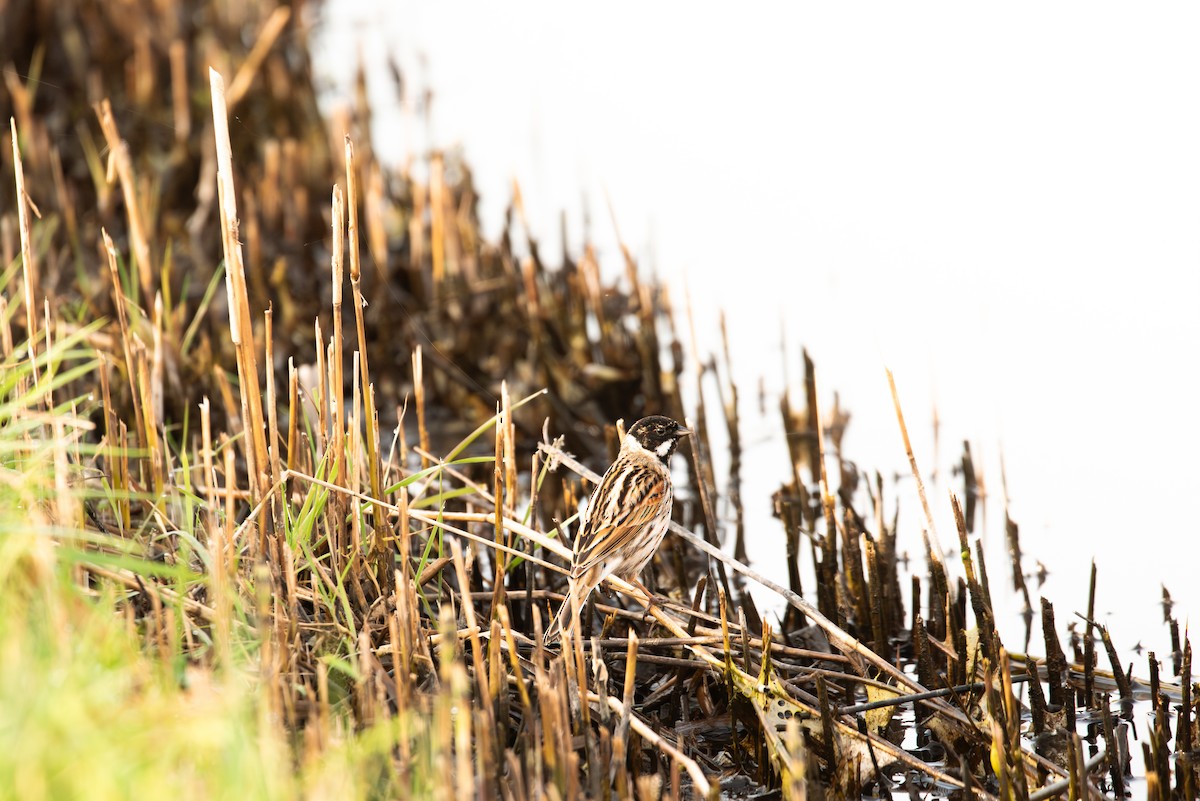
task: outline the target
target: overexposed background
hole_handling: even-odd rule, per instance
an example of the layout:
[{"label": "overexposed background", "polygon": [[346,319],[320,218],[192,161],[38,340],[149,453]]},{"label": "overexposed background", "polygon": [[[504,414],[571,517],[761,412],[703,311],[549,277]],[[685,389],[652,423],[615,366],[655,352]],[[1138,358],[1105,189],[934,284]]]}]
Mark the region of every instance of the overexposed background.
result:
[{"label": "overexposed background", "polygon": [[[532,226],[552,264],[558,251],[560,212],[567,215],[568,246],[577,252],[586,233],[615,277],[622,269],[607,205],[610,199],[624,239],[682,302],[690,294],[705,355],[715,349],[718,309],[728,316],[749,444],[744,485],[752,556],[781,553],[783,529],[770,516],[770,495],[789,475],[775,400],[759,414],[756,386],[779,392],[785,361],[793,379],[801,374],[800,347],[813,356],[826,408],[835,389],[853,416],[845,444],[846,456],[887,476],[908,471],[883,368],[894,371],[919,462],[928,481],[940,538],[958,563],[947,492],[962,486],[949,470],[967,438],[990,493],[985,533],[993,592],[1015,612],[1004,551],[1000,463],[1031,571],[1039,559],[1051,572],[1040,592],[1054,602],[1060,623],[1086,608],[1089,560],[1099,563],[1099,614],[1123,650],[1140,641],[1165,655],[1169,650],[1158,604],[1164,582],[1176,598],[1181,619],[1200,609],[1194,505],[1200,447],[1200,47],[1200,7],[1178,4],[1133,7],[1104,4],[812,4],[731,9],[686,4],[425,3],[327,0],[315,42],[331,105],[349,98],[353,65],[361,55],[371,81],[377,151],[393,164],[459,143],[477,178],[486,232],[497,236],[513,179],[519,180]],[[923,514],[904,480],[900,526],[905,548],[919,557]],[[401,66],[410,90],[407,109],[399,104],[385,66],[389,55]],[[429,126],[414,111],[424,88],[434,91]],[[1020,629],[1012,618],[1003,631],[1014,648]],[[785,576],[777,558],[759,567]],[[941,428],[935,453],[934,409]]]}]

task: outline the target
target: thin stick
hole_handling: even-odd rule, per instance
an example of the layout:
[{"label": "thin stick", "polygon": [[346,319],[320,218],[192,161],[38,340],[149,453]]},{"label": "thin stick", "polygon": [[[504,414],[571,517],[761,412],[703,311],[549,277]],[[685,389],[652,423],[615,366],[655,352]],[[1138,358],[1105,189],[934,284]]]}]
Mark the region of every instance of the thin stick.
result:
[{"label": "thin stick", "polygon": [[929,529],[929,534],[933,544],[931,551],[934,559],[941,565],[943,551],[938,535],[931,510],[909,437],[893,375],[890,369],[885,369],[887,376],[905,448],[910,464]]}]

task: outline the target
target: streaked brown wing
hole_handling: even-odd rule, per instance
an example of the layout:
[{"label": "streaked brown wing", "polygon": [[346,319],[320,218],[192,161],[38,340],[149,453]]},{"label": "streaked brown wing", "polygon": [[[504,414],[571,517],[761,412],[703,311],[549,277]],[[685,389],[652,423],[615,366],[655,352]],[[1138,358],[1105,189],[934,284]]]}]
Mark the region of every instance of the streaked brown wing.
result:
[{"label": "streaked brown wing", "polygon": [[587,513],[587,519],[576,541],[573,575],[578,576],[601,564],[613,555],[629,551],[632,543],[660,513],[664,504],[670,502],[670,489],[665,471],[656,465],[638,462],[618,463],[614,464],[591,499]]}]

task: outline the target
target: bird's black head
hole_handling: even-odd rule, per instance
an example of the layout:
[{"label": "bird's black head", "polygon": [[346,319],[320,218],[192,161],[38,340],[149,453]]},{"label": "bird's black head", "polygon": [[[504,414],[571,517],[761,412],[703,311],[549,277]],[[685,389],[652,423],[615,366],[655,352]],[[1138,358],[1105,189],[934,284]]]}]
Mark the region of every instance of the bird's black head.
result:
[{"label": "bird's black head", "polygon": [[655,415],[639,419],[629,430],[626,436],[632,438],[643,448],[652,452],[665,462],[669,460],[681,438],[692,433],[678,422],[666,416]]}]

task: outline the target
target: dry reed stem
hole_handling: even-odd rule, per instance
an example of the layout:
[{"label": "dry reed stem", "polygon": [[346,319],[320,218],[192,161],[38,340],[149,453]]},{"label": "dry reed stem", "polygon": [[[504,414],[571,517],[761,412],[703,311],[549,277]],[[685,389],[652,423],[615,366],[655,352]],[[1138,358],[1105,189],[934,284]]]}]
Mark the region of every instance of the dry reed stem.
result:
[{"label": "dry reed stem", "polygon": [[[327,350],[324,345],[323,330],[318,316],[314,321],[316,367],[312,374],[316,380],[315,385],[309,388],[316,413],[316,423],[314,427],[316,462],[324,459],[329,450],[328,445],[331,427],[330,420],[330,405],[329,378],[327,370]],[[329,474],[327,465],[325,473]]]},{"label": "dry reed stem", "polygon": [[299,456],[299,423],[304,412],[301,406],[299,391],[299,373],[293,357],[288,358],[288,374],[289,378],[288,393],[288,413],[287,464],[278,477],[282,480],[287,473],[294,469],[300,469],[300,465],[295,461]]},{"label": "dry reed stem", "polygon": [[204,478],[202,491],[206,491],[205,518],[205,525],[203,529],[211,539],[218,526],[216,514],[218,508],[216,490],[218,485],[215,468],[211,420],[210,402],[206,395],[199,406],[201,415],[201,464]]},{"label": "dry reed stem", "polygon": [[175,139],[178,144],[186,143],[191,136],[191,115],[187,69],[187,46],[184,41],[177,39],[170,43],[169,53],[171,80],[171,92],[173,116],[173,124]]},{"label": "dry reed stem", "polygon": [[885,369],[906,453],[908,457],[911,471],[914,477],[928,527],[929,536],[932,541],[933,547],[930,552],[939,565],[943,564],[943,550],[939,539],[931,510],[904,419],[901,405],[893,374],[890,369]]},{"label": "dry reed stem", "polygon": [[1083,656],[1085,671],[1084,697],[1087,708],[1092,708],[1094,701],[1093,672],[1095,665],[1095,640],[1093,631],[1095,616],[1095,603],[1097,571],[1094,557],[1091,563],[1088,602],[1086,616],[1086,627],[1084,635],[1084,647]]},{"label": "dry reed stem", "polygon": [[28,355],[33,368],[34,384],[38,385],[40,379],[37,369],[38,313],[39,305],[37,301],[40,295],[38,267],[32,245],[31,226],[29,218],[29,200],[26,190],[16,119],[10,116],[10,130],[12,143],[18,222],[21,246],[23,283]]},{"label": "dry reed stem", "polygon": [[[330,441],[328,454],[331,460],[329,474],[337,484],[349,487],[351,483],[346,473],[345,440],[346,436],[343,361],[343,331],[342,308],[344,261],[345,206],[341,187],[335,184],[332,194],[331,288],[332,294],[333,330],[327,358],[329,374],[328,383],[332,413]],[[333,507],[340,511],[340,504]]]},{"label": "dry reed stem", "polygon": [[[9,93],[9,98],[16,120],[19,120],[19,128],[28,132],[36,130],[36,123],[33,114],[33,93],[25,83],[21,81],[22,76],[8,66],[12,63],[8,62],[4,71],[4,81]],[[36,163],[38,150],[35,146],[32,150],[31,157]],[[10,116],[10,123],[15,118]]]},{"label": "dry reed stem", "polygon": [[[82,504],[79,497],[71,491],[68,482],[71,473],[70,466],[70,457],[67,450],[68,445],[77,441],[82,429],[73,426],[69,436],[66,430],[72,415],[56,414],[53,418],[51,429],[52,433],[55,492],[55,500],[57,515],[56,523],[60,526],[74,528],[82,528]],[[46,345],[48,354],[53,346],[49,313],[47,308]],[[47,391],[46,402],[47,408],[54,409],[52,393]]]},{"label": "dry reed stem", "polygon": [[[446,276],[446,248],[445,215],[446,203],[444,183],[444,164],[442,155],[436,152],[430,156],[429,171],[429,187],[431,220],[430,227],[430,239],[432,255],[432,282],[436,303]],[[423,447],[427,444],[422,442]]]},{"label": "dry reed stem", "polygon": [[[267,417],[269,440],[268,448],[271,484],[275,486],[281,484],[283,469],[279,453],[280,441],[280,431],[278,417],[278,407],[274,369],[265,370]],[[269,366],[274,364],[273,315],[273,307],[269,307],[264,313],[264,341],[265,353],[264,363]],[[280,505],[278,512],[272,517],[277,517],[284,507]]]},{"label": "dry reed stem", "polygon": [[291,10],[284,5],[275,8],[255,38],[255,44],[236,73],[226,94],[227,105],[231,109],[235,108],[245,96],[268,53],[290,18]]},{"label": "dry reed stem", "polygon": [[95,108],[109,150],[110,170],[115,170],[120,184],[125,204],[130,236],[137,265],[142,304],[154,297],[153,263],[138,187],[127,143],[120,137],[109,100],[104,98]]},{"label": "dry reed stem", "polygon": [[[10,359],[14,351],[14,344],[8,311],[9,305],[6,296],[0,295],[0,354],[6,361]],[[6,217],[0,220],[0,225],[11,219]],[[24,386],[18,385],[18,389],[24,392]],[[6,253],[4,258],[11,262]]]},{"label": "dry reed stem", "polygon": [[[504,524],[505,500],[515,494],[513,483],[506,480],[507,466],[516,467],[512,457],[511,424],[511,411],[506,382],[502,382],[500,407],[495,428],[493,466],[493,534],[496,544],[512,550],[511,532],[507,538]],[[492,609],[503,606],[505,602],[504,584],[508,561],[505,557],[506,550],[496,549],[494,557]]]},{"label": "dry reed stem", "polygon": [[[373,497],[383,498],[383,481],[381,460],[379,456],[380,440],[374,390],[371,380],[368,357],[368,344],[364,316],[365,301],[361,291],[361,258],[359,241],[358,184],[353,144],[347,135],[344,150],[346,175],[347,239],[350,261],[350,280],[353,295],[363,402],[365,409],[365,439],[369,484]],[[376,534],[374,551],[377,560],[382,559],[384,546],[393,536],[387,515],[383,514],[383,508],[376,505],[376,526],[380,529]],[[381,574],[390,578],[391,569],[382,569]]]},{"label": "dry reed stem", "polygon": [[[429,437],[426,425],[426,412],[422,349],[418,347],[413,350],[412,363],[413,389],[414,399],[417,411],[418,425],[418,441],[422,452],[429,452]],[[422,455],[421,469],[427,468],[430,464],[426,456]]]},{"label": "dry reed stem", "polygon": [[267,479],[265,473],[269,468],[262,403],[242,249],[238,236],[239,221],[233,179],[232,156],[224,82],[217,70],[209,69],[213,112],[217,169],[218,198],[223,248],[226,265],[225,277],[229,304],[230,336],[237,358],[241,406],[245,436],[243,445],[252,492],[256,500],[265,496]]},{"label": "dry reed stem", "polygon": [[368,247],[375,265],[377,278],[386,284],[390,277],[388,243],[388,232],[385,219],[388,206],[382,169],[378,163],[373,160],[368,165],[369,172],[365,202]]}]

